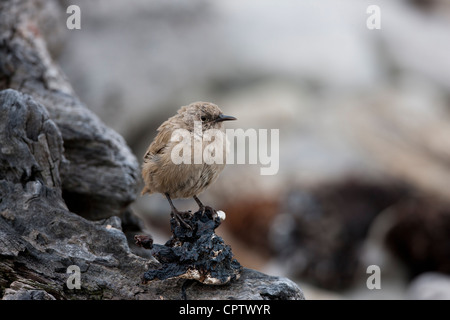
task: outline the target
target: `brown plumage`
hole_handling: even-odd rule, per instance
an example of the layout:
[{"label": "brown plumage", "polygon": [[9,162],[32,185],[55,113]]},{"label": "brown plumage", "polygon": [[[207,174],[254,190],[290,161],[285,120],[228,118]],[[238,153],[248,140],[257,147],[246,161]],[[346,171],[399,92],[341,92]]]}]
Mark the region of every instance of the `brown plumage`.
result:
[{"label": "brown plumage", "polygon": [[[173,213],[182,224],[188,226],[181,218],[179,213],[172,203],[171,199],[176,198],[186,198],[193,197],[199,206],[200,210],[204,211],[204,206],[197,197],[197,196],[216,180],[225,165],[225,158],[222,164],[214,163],[208,164],[204,161],[200,164],[194,164],[194,139],[200,139],[202,138],[194,134],[194,122],[201,124],[202,133],[209,129],[217,129],[225,132],[223,121],[232,120],[236,120],[236,118],[229,116],[225,116],[217,105],[207,102],[195,102],[185,106],[181,107],[175,115],[166,121],[157,129],[158,133],[148,148],[145,154],[142,169],[142,175],[145,185],[141,194],[150,193],[162,193],[167,197]],[[190,135],[191,151],[191,164],[181,163],[176,165],[172,160],[171,154],[174,147],[180,143],[179,141],[171,141],[172,135],[176,129],[187,129]],[[209,143],[203,143],[202,150],[202,156],[204,149]],[[226,142],[223,145],[224,150],[223,154],[225,157],[226,151]]]}]

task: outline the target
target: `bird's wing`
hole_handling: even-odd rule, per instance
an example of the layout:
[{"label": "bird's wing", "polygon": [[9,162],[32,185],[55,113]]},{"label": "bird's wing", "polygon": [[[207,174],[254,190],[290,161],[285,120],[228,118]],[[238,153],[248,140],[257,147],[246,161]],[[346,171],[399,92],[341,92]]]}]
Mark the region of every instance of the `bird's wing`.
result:
[{"label": "bird's wing", "polygon": [[170,141],[172,133],[172,129],[170,124],[166,121],[157,129],[158,133],[148,148],[144,156],[144,163],[150,161],[154,156],[163,152],[163,151]]}]

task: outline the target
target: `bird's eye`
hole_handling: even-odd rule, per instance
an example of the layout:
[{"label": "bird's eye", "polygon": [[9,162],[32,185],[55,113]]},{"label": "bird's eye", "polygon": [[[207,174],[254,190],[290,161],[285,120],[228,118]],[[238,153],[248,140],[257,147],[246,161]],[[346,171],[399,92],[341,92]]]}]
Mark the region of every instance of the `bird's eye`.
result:
[{"label": "bird's eye", "polygon": [[206,117],[205,116],[201,116],[201,120],[204,121],[206,121]]}]

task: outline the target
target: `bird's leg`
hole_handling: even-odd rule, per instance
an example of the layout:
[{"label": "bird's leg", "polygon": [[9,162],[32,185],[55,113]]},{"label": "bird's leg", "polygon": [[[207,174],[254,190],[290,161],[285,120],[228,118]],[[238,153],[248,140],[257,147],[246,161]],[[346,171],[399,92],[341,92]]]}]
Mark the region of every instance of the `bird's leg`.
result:
[{"label": "bird's leg", "polygon": [[216,214],[216,210],[213,208],[212,207],[203,205],[203,204],[199,199],[198,197],[194,195],[193,197],[195,201],[196,201],[199,206],[199,211],[201,211],[202,215],[203,216],[206,210],[210,211],[212,214],[212,215]]},{"label": "bird's leg", "polygon": [[165,195],[167,199],[168,200],[172,210],[172,213],[178,221],[178,222],[183,224],[186,228],[191,229],[193,228],[185,221],[184,220],[181,216],[179,211],[177,210],[173,204],[169,194],[167,193],[165,193]]},{"label": "bird's leg", "polygon": [[195,201],[196,201],[199,206],[199,211],[201,211],[203,217],[205,210],[205,206],[203,204],[195,194],[193,197]]}]

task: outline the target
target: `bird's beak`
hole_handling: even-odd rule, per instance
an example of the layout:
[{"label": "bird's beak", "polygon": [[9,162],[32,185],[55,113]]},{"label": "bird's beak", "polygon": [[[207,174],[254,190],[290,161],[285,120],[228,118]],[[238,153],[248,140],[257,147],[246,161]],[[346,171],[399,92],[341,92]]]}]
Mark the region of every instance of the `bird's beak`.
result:
[{"label": "bird's beak", "polygon": [[238,119],[232,116],[229,116],[221,114],[215,119],[215,122],[220,122],[225,121],[236,120]]}]

